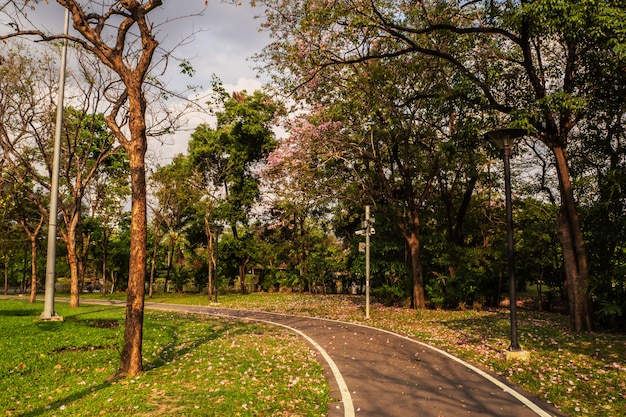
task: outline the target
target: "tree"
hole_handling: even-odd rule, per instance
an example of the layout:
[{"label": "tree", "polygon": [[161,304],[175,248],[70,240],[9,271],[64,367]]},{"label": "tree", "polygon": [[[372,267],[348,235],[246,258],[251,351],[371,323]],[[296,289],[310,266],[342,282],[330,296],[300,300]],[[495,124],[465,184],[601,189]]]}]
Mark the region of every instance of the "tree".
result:
[{"label": "tree", "polygon": [[[154,244],[153,257],[156,253],[156,246],[159,242],[167,247],[167,273],[165,283],[166,289],[169,281],[174,263],[174,256],[181,242],[186,240],[183,235],[195,212],[195,205],[199,200],[199,196],[193,184],[194,169],[188,158],[180,154],[174,157],[170,164],[157,168],[151,177],[153,192],[157,200],[156,208],[152,210],[155,215]],[[160,224],[165,225],[165,230],[160,232]],[[152,258],[153,265],[156,259]]]},{"label": "tree", "polygon": [[155,52],[159,44],[155,27],[148,16],[162,4],[163,0],[152,0],[145,2],[134,0],[108,1],[95,3],[70,0],[58,0],[59,4],[68,10],[72,18],[72,27],[79,35],[51,35],[35,30],[22,30],[18,21],[13,26],[15,33],[3,35],[0,39],[22,35],[37,36],[45,40],[66,39],[96,56],[104,66],[108,68],[119,77],[119,83],[111,83],[107,96],[113,105],[105,117],[107,126],[126,152],[129,159],[131,190],[131,223],[129,280],[127,294],[126,319],[124,342],[118,376],[136,375],[142,369],[142,350],[144,287],[146,263],[147,213],[145,156],[147,148],[147,123],[146,116],[148,105],[146,82],[149,72],[153,69]]},{"label": "tree", "polygon": [[591,110],[585,103],[588,91],[585,74],[591,67],[587,58],[594,49],[611,57],[623,53],[625,44],[619,16],[624,14],[612,2],[550,0],[511,2],[409,2],[401,0],[390,2],[351,1],[327,3],[322,1],[311,1],[297,8],[294,1],[270,1],[263,2],[269,9],[265,26],[277,37],[260,57],[271,62],[272,75],[288,90],[316,85],[323,87],[326,77],[364,61],[383,61],[391,57],[405,56],[407,60],[433,59],[454,69],[455,76],[461,77],[477,91],[481,99],[495,112],[494,128],[509,123],[525,128],[549,147],[555,162],[560,190],[559,234],[568,284],[572,327],[578,330],[589,329],[591,324],[587,295],[588,261],[573,188],[567,149],[577,125]]},{"label": "tree", "polygon": [[[332,195],[339,199],[351,198],[362,199],[348,190],[348,184],[357,184],[365,200],[391,207],[393,216],[410,252],[412,284],[412,305],[418,308],[425,308],[425,297],[422,258],[421,218],[433,195],[437,182],[446,177],[450,170],[442,171],[447,166],[459,165],[457,174],[461,176],[468,166],[457,162],[461,155],[469,159],[480,147],[472,146],[477,136],[475,129],[459,128],[474,116],[469,112],[454,107],[459,82],[449,78],[449,68],[429,59],[414,61],[403,58],[389,57],[380,62],[372,61],[358,62],[339,72],[324,74],[325,83],[301,87],[307,91],[307,101],[320,103],[309,119],[312,128],[294,130],[292,142],[281,144],[282,149],[298,148],[286,163],[298,173],[290,177],[305,177],[309,169],[321,169],[320,179],[311,183],[326,182],[325,189],[332,189]],[[468,143],[466,154],[450,152],[452,140]]]},{"label": "tree", "polygon": [[48,214],[46,207],[48,195],[44,190],[49,189],[50,180],[47,162],[50,162],[48,141],[42,138],[50,127],[50,93],[53,87],[48,81],[48,77],[53,69],[51,56],[46,50],[38,59],[26,51],[22,45],[12,45],[6,52],[0,75],[0,117],[3,121],[0,131],[0,144],[3,154],[2,160],[8,182],[12,189],[12,200],[13,220],[20,224],[27,235],[31,245],[31,302],[35,302],[37,285],[36,268],[36,239]]},{"label": "tree", "polygon": [[[326,122],[323,114],[314,114],[318,116],[290,118],[284,129],[289,132],[289,136],[280,140],[277,148],[269,154],[266,168],[262,172],[263,188],[270,190],[266,195],[270,218],[262,239],[272,249],[264,250],[265,267],[273,276],[284,275],[289,271],[303,283],[312,284],[317,281],[307,265],[311,256],[320,257],[312,252],[316,233],[329,228],[329,217],[337,207],[337,195],[346,184],[337,179],[339,172],[323,171],[323,161],[332,161],[327,141],[340,123]],[[275,282],[283,285],[294,286],[292,282]],[[306,147],[303,143],[313,146]],[[308,285],[310,291],[313,285]]]},{"label": "tree", "polygon": [[246,239],[239,229],[248,225],[250,213],[259,196],[259,188],[258,167],[274,148],[276,144],[271,126],[274,121],[281,113],[281,106],[273,101],[264,93],[256,90],[251,96],[244,92],[229,94],[217,83],[213,88],[217,95],[217,104],[222,108],[216,113],[217,125],[214,129],[203,123],[193,133],[189,145],[189,153],[193,162],[215,186],[221,188],[222,200],[215,210],[215,217],[228,223],[237,246],[241,249],[238,253],[239,273],[242,294],[246,292],[245,276],[246,266],[250,261],[251,251],[246,249]]},{"label": "tree", "polygon": [[[44,218],[48,216],[48,194],[37,190],[50,190],[51,182],[53,143],[53,100],[57,85],[50,81],[55,70],[53,56],[45,49],[38,58],[23,50],[23,46],[17,45],[9,53],[0,82],[3,86],[5,102],[0,110],[7,122],[0,138],[7,164],[11,166],[14,178],[21,183],[26,196],[37,205]],[[79,289],[84,277],[84,250],[80,233],[84,210],[84,197],[97,177],[104,175],[105,168],[112,165],[113,155],[120,150],[106,126],[102,115],[96,112],[103,104],[97,87],[107,83],[106,71],[96,71],[89,67],[90,59],[81,56],[79,70],[70,72],[71,79],[76,80],[71,85],[83,93],[67,97],[79,107],[68,106],[64,112],[64,127],[62,134],[59,207],[64,226],[60,231],[67,248],[71,279],[70,306],[75,308],[79,303]]]},{"label": "tree", "polygon": [[105,161],[114,156],[119,150],[104,122],[104,117],[100,114],[90,115],[72,108],[66,108],[65,113],[63,149],[60,176],[65,189],[64,198],[59,198],[59,207],[66,227],[60,231],[68,249],[68,258],[71,274],[70,307],[78,307],[80,287],[84,280],[85,269],[84,248],[84,243],[82,239],[82,230],[85,196],[89,189],[90,184],[99,175],[103,173],[102,167],[106,165]]},{"label": "tree", "polygon": [[127,157],[121,148],[116,153],[109,155],[100,166],[97,173],[87,188],[85,194],[85,202],[88,208],[89,214],[95,223],[98,231],[93,241],[98,249],[94,248],[94,255],[97,254],[101,262],[101,267],[103,283],[102,292],[107,293],[107,277],[111,239],[117,226],[122,220],[126,209],[126,205],[130,192],[128,180],[129,170]]},{"label": "tree", "polygon": [[574,185],[581,198],[582,212],[581,216],[589,249],[590,265],[594,273],[590,275],[589,292],[598,320],[603,324],[626,319],[626,282],[624,278],[624,243],[626,236],[626,219],[624,215],[626,204],[626,190],[623,185],[626,181],[626,126],[625,122],[626,108],[626,75],[616,59],[605,55],[592,53],[590,58],[595,62],[589,75],[593,97],[589,104],[595,111],[588,119],[581,121],[580,129],[576,134],[577,140],[570,149],[570,157],[577,180]]},{"label": "tree", "polygon": [[[194,167],[185,180],[188,183],[193,200],[192,213],[186,228],[186,234],[191,246],[195,248],[196,262],[206,266],[195,269],[195,281],[199,288],[206,284],[208,299],[212,301],[213,289],[217,279],[215,275],[217,266],[217,241],[223,228],[221,221],[216,218],[216,210],[220,200],[219,185],[214,184],[210,178],[206,176],[200,167]],[[193,164],[193,156],[188,156],[189,164]]]},{"label": "tree", "polygon": [[[129,161],[132,194],[129,280],[127,294],[126,321],[123,346],[118,376],[137,375],[142,368],[143,309],[144,305],[147,223],[145,154],[147,149],[146,109],[147,105],[143,85],[151,67],[154,54],[158,45],[152,26],[147,18],[148,14],[162,4],[162,0],[151,0],[144,4],[131,0],[125,0],[114,2],[100,14],[89,11],[77,1],[69,0],[59,0],[60,4],[67,8],[71,14],[74,29],[83,37],[70,39],[97,56],[103,63],[118,75],[123,85],[114,107],[106,117],[106,124],[126,151]],[[110,45],[103,29],[109,20],[122,21],[112,26],[117,28],[117,34],[114,43]],[[137,56],[129,51],[134,44],[131,30],[136,30],[141,45]],[[128,105],[128,132],[122,128],[124,123],[121,112]]]},{"label": "tree", "polygon": [[[19,231],[22,227],[18,221],[18,217],[24,221],[27,231],[32,233],[29,237],[31,242],[37,241],[31,237],[36,234],[38,228],[34,225],[34,230],[30,228],[34,219],[31,218],[32,212],[32,205],[30,201],[17,198],[16,194],[24,196],[20,191],[19,186],[11,174],[10,170],[4,167],[4,158],[0,158],[0,229],[2,232],[2,237],[0,241],[1,258],[3,267],[3,291],[4,295],[8,294],[10,283],[10,270],[11,264],[15,265],[21,251],[24,250],[24,278],[22,284],[22,290],[26,289],[26,255],[27,247],[23,244],[25,241]],[[36,291],[36,265],[34,262],[31,266],[31,303],[35,301]],[[36,255],[36,247],[31,246],[31,258]],[[29,213],[20,213],[20,208],[28,208]],[[32,287],[33,283],[35,286],[35,291]],[[14,266],[13,270],[18,270]],[[18,189],[16,193],[16,185]]]},{"label": "tree", "polygon": [[[12,196],[15,201],[15,216],[19,224],[28,237],[30,244],[31,277],[30,284],[31,288],[29,301],[33,304],[36,300],[37,288],[38,284],[37,275],[37,239],[48,213],[39,206],[28,197],[30,193],[29,189],[33,184],[22,184],[16,183],[17,189],[13,189]],[[44,197],[36,197],[36,201],[41,201]],[[25,186],[29,188],[23,189],[18,189]]]}]

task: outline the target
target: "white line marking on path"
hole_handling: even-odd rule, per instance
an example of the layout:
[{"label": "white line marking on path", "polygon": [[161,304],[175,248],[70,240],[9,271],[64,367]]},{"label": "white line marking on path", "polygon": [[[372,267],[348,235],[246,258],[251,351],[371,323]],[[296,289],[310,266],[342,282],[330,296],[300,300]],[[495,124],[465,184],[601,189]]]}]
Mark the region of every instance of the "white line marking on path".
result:
[{"label": "white line marking on path", "polygon": [[[475,372],[479,375],[492,383],[515,398],[539,416],[544,417],[554,417],[529,399],[513,389],[511,387],[471,364],[449,353],[438,348],[403,335],[387,330],[373,327],[357,323],[348,323],[336,321],[340,323],[349,324],[366,328],[380,331],[394,336],[399,337],[430,349],[458,363]],[[334,321],[336,320],[323,319],[323,320]]]},{"label": "white line marking on path", "polygon": [[[425,347],[434,351],[452,360],[473,371],[507,393],[514,397],[524,405],[541,417],[554,417],[522,394],[516,391],[511,387],[471,364],[449,353],[431,345],[391,331],[370,326],[363,324],[330,319],[304,316],[296,316],[279,313],[257,311],[261,313],[274,314],[289,317],[289,316],[319,320],[357,326],[383,332],[406,340]],[[255,313],[256,311],[247,310]],[[294,328],[293,330],[297,332]]]},{"label": "white line marking on path", "polygon": [[[296,316],[279,313],[275,313],[259,311],[245,310],[254,313],[262,313],[319,320],[357,326],[380,331],[406,340],[425,347],[434,351],[454,361],[475,372],[515,398],[534,412],[541,417],[553,417],[548,413],[522,394],[519,393],[506,384],[502,382],[478,368],[447,352],[428,344],[391,331],[357,323],[345,322],[337,320],[319,318],[303,316]],[[324,358],[331,369],[339,388],[344,406],[344,417],[354,417],[355,413],[352,399],[344,379],[335,363],[325,350],[318,344],[304,333],[296,329],[289,326],[267,320],[223,314],[224,313],[212,313],[208,311],[203,311],[199,313],[215,316],[218,316],[262,322],[283,327],[295,332],[303,337],[317,349]],[[147,302],[146,305],[150,304],[156,308],[166,310],[162,306],[168,305],[168,303],[151,303]],[[176,304],[169,304],[173,306],[180,306]],[[225,311],[229,308],[221,308]],[[210,309],[214,307],[207,307]]]},{"label": "white line marking on path", "polygon": [[324,348],[307,335],[301,331],[292,327],[282,324],[265,320],[257,319],[252,319],[256,321],[279,326],[286,328],[298,334],[305,339],[318,350],[331,369],[331,370],[341,393],[341,400],[343,404],[345,417],[355,417],[355,412],[354,407],[350,392],[342,375],[336,364]]},{"label": "white line marking on path", "polygon": [[[279,323],[257,318],[236,316],[222,313],[213,313],[209,311],[194,311],[194,313],[199,313],[218,317],[222,317],[259,322],[282,327],[287,329],[299,335],[309,342],[322,356],[330,368],[332,372],[341,394],[341,402],[343,403],[344,413],[344,417],[355,417],[355,411],[351,395],[344,378],[336,364],[324,348],[303,332],[297,329],[284,324]],[[159,308],[167,304],[158,304],[155,303],[151,305]]]}]

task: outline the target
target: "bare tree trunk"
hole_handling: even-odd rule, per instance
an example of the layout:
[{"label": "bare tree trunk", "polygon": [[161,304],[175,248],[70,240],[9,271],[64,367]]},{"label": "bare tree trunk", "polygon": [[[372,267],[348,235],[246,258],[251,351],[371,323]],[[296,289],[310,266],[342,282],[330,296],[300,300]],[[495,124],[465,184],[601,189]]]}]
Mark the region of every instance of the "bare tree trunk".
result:
[{"label": "bare tree trunk", "polygon": [[241,294],[246,294],[247,292],[245,276],[246,266],[245,261],[243,264],[239,265],[240,285]]},{"label": "bare tree trunk", "polygon": [[588,276],[588,265],[587,254],[573,193],[565,150],[560,147],[554,147],[553,151],[555,156],[561,194],[561,209],[558,215],[558,233],[561,244],[568,290],[570,322],[573,329],[577,331],[585,330],[590,331],[592,326],[587,290]]},{"label": "bare tree trunk", "polygon": [[403,223],[399,225],[408,246],[411,262],[412,284],[412,290],[411,307],[417,309],[422,309],[426,308],[424,280],[421,259],[421,244],[419,232],[419,217],[415,214],[409,214],[408,224]]},{"label": "bare tree trunk", "polygon": [[213,291],[213,274],[215,262],[214,259],[214,250],[213,235],[211,231],[210,225],[207,217],[205,217],[205,233],[207,240],[207,255],[208,277],[207,289],[208,295],[208,299],[210,302],[212,297]]},{"label": "bare tree trunk", "polygon": [[24,219],[20,220],[19,222],[25,232],[28,236],[31,244],[31,284],[30,303],[34,303],[36,301],[37,287],[37,269],[36,262],[37,246],[36,242],[37,238],[45,220],[46,216],[45,214],[42,214],[40,218],[39,222],[35,228],[31,231]]},{"label": "bare tree trunk", "polygon": [[8,256],[5,256],[4,259],[4,295],[8,295],[8,286],[9,288],[8,281],[8,271],[9,261]]},{"label": "bare tree trunk", "polygon": [[102,290],[102,294],[106,294],[106,268],[108,251],[107,247],[109,245],[105,243],[103,250],[102,271],[103,283]]},{"label": "bare tree trunk", "polygon": [[168,247],[167,250],[167,254],[168,258],[167,259],[167,267],[164,285],[164,291],[168,293],[168,283],[170,280],[171,276],[171,272],[173,260],[173,247]]},{"label": "bare tree trunk", "polygon": [[208,277],[207,288],[208,300],[211,301],[213,293],[213,274],[214,270],[213,266],[212,257],[209,253],[208,258],[209,258],[207,263],[208,265]]},{"label": "bare tree trunk", "polygon": [[37,287],[37,271],[36,262],[37,246],[36,241],[37,235],[35,234],[30,235],[31,249],[31,284],[30,303],[34,303],[36,301]]},{"label": "bare tree trunk", "polygon": [[[131,118],[131,131],[136,130],[133,135],[133,140],[126,148],[130,163],[132,190],[130,261],[128,289],[127,288],[126,322],[124,336],[124,345],[121,355],[121,361],[117,376],[134,376],[142,371],[142,344],[145,290],[147,219],[145,156],[146,149],[145,126],[142,119]],[[135,99],[139,99],[141,92],[138,88]],[[131,95],[131,108],[133,108],[133,95]],[[144,140],[139,140],[142,134]],[[139,102],[134,105],[139,106]]]},{"label": "bare tree trunk", "polygon": [[69,226],[67,232],[63,235],[67,248],[68,253],[67,256],[68,262],[70,269],[70,298],[69,307],[73,308],[79,306],[79,283],[78,262],[76,254],[76,244],[75,239],[72,238],[74,231],[73,227]]},{"label": "bare tree trunk", "polygon": [[79,256],[77,252],[77,246],[76,233],[79,214],[66,212],[61,206],[61,212],[62,212],[65,225],[65,231],[61,230],[62,237],[67,247],[67,258],[70,269],[70,296],[69,307],[74,308],[79,306],[80,283],[79,262]]},{"label": "bare tree trunk", "polygon": [[92,282],[92,288],[91,292],[95,292],[98,285],[98,270],[97,265],[98,264],[94,263],[93,275]]},{"label": "bare tree trunk", "polygon": [[116,282],[116,276],[114,270],[111,270],[110,273],[111,285],[110,290],[110,294],[113,294]]},{"label": "bare tree trunk", "polygon": [[156,238],[156,232],[155,235],[155,242],[153,246],[153,251],[152,255],[150,271],[149,286],[149,292],[148,294],[149,298],[153,298],[153,292],[154,280],[156,264],[157,247]]},{"label": "bare tree trunk", "polygon": [[423,309],[426,307],[425,296],[423,272],[421,261],[421,244],[419,235],[415,234],[406,239],[409,246],[411,260],[412,280],[413,283],[412,288],[412,307],[418,309]]}]

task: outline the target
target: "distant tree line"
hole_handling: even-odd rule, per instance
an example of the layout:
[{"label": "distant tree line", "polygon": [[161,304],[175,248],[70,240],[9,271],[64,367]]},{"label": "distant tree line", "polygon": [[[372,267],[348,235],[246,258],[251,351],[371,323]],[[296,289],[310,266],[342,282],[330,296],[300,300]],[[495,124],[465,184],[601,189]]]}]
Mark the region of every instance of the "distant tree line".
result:
[{"label": "distant tree line", "polygon": [[[514,214],[518,289],[536,288],[546,308],[561,303],[570,316],[572,329],[589,331],[595,323],[624,325],[626,304],[625,256],[626,212],[624,137],[626,82],[625,10],[621,1],[566,0],[446,2],[434,1],[261,1],[268,8],[263,27],[274,35],[272,43],[256,58],[265,64],[275,92],[288,95],[288,100],[267,92],[228,92],[215,80],[213,98],[206,106],[216,117],[215,125],[200,125],[191,136],[187,153],[162,166],[146,166],[147,137],[174,131],[178,127],[174,116],[154,109],[167,98],[157,78],[148,75],[158,43],[146,16],[163,2],[110,4],[110,14],[87,13],[78,1],[59,1],[72,12],[75,37],[20,30],[17,2],[4,2],[14,32],[0,35],[5,42],[23,34],[47,40],[69,38],[78,49],[64,121],[59,223],[61,227],[60,275],[68,277],[72,305],[78,305],[80,290],[128,290],[127,331],[120,376],[140,371],[144,290],[196,290],[281,291],[334,292],[362,288],[364,269],[358,234],[365,204],[372,206],[377,232],[372,239],[372,288],[379,300],[418,308],[499,305],[507,291],[501,155],[482,136],[487,130],[513,126],[527,132],[513,154]],[[0,186],[1,253],[5,286],[30,291],[33,302],[42,280],[41,236],[45,234],[50,186],[56,63],[51,52],[32,54],[16,43],[2,53],[0,71]],[[99,29],[112,15],[122,19],[115,45],[108,45]],[[277,139],[274,130],[279,121],[287,136]],[[182,72],[194,72],[185,60]],[[130,28],[137,28],[136,37],[129,38]]]}]

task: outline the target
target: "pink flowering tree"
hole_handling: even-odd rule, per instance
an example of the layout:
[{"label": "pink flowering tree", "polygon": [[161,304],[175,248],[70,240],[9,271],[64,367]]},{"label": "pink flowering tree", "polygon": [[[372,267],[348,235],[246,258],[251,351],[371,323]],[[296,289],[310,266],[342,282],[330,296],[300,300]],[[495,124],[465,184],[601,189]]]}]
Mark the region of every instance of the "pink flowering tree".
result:
[{"label": "pink flowering tree", "polygon": [[[518,126],[525,129],[547,147],[552,154],[559,185],[560,208],[557,219],[569,297],[572,327],[579,330],[592,328],[587,294],[588,258],[575,199],[567,147],[581,122],[592,110],[584,104],[596,91],[589,87],[589,71],[598,53],[611,59],[612,65],[624,56],[623,11],[609,2],[593,1],[450,2],[393,1],[264,0],[267,7],[265,26],[274,35],[274,40],[261,55],[276,83],[302,100],[332,100],[361,87],[344,81],[366,61],[395,67],[421,61],[446,72],[445,77],[465,86],[464,93],[470,102],[479,101],[483,106],[483,119],[492,123],[485,128]],[[407,90],[416,79],[407,76],[404,83],[399,77],[392,80]],[[426,82],[432,71],[418,73]],[[385,87],[385,80],[381,79],[378,84]]]}]

